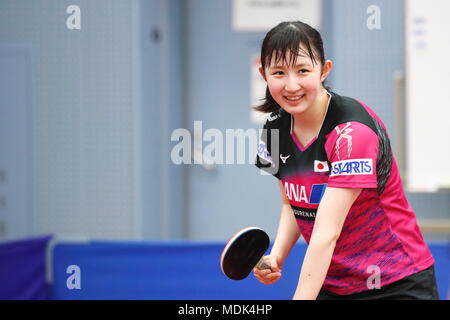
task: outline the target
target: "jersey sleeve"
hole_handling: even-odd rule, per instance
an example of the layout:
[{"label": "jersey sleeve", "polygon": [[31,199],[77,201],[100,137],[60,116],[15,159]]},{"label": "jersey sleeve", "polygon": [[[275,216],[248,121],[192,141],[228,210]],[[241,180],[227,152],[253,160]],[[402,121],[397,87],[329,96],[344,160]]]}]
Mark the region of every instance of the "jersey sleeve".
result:
[{"label": "jersey sleeve", "polygon": [[378,154],[379,143],[378,136],[370,127],[358,122],[353,121],[337,125],[326,137],[325,149],[329,161],[331,165],[328,183],[328,187],[355,188],[377,188],[377,182],[376,165]]},{"label": "jersey sleeve", "polygon": [[[278,136],[279,129],[277,126],[279,122],[272,119],[278,119],[278,115],[272,113],[269,117],[262,129],[260,137],[258,141],[257,150],[255,165],[262,170],[265,174],[272,175],[279,179],[280,177],[278,172],[279,166],[277,147],[279,144]],[[271,150],[274,149],[274,152]]]}]

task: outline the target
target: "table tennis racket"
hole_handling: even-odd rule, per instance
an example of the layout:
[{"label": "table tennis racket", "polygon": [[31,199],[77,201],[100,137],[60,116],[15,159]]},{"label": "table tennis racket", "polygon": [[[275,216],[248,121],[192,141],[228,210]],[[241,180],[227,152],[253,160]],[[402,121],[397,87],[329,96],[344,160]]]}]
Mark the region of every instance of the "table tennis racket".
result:
[{"label": "table tennis racket", "polygon": [[248,227],[241,230],[230,239],[222,251],[220,264],[223,272],[226,276],[233,280],[241,280],[247,277],[254,268],[265,269],[271,269],[270,264],[267,263],[262,259],[270,243],[269,237],[265,231],[257,227]]}]

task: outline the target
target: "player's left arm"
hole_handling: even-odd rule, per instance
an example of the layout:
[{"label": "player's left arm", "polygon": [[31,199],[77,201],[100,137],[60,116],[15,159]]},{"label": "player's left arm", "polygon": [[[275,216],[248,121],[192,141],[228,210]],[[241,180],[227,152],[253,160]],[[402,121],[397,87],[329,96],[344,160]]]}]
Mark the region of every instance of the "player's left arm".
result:
[{"label": "player's left arm", "polygon": [[315,223],[310,241],[303,263],[297,288],[293,299],[306,300],[315,300],[322,286],[328,271],[333,253],[347,215],[349,210],[353,203],[359,195],[362,189],[339,188],[327,187],[319,206],[316,216]]}]

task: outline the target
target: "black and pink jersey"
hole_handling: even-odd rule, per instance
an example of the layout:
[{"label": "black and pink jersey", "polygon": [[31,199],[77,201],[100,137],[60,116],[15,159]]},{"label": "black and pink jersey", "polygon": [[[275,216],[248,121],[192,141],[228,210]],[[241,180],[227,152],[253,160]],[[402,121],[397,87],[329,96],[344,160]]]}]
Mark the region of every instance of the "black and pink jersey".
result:
[{"label": "black and pink jersey", "polygon": [[293,117],[282,109],[270,115],[265,125],[258,147],[256,166],[281,180],[303,238],[309,243],[317,210],[326,187],[355,188],[363,189],[349,211],[335,249],[325,282],[322,289],[338,294],[345,295],[369,290],[368,279],[378,267],[381,287],[423,270],[433,265],[434,260],[417,225],[415,214],[406,199],[399,173],[390,145],[385,126],[373,111],[363,103],[354,99],[330,93],[331,97],[327,112],[321,129],[317,137],[306,146],[301,145],[293,132]]}]

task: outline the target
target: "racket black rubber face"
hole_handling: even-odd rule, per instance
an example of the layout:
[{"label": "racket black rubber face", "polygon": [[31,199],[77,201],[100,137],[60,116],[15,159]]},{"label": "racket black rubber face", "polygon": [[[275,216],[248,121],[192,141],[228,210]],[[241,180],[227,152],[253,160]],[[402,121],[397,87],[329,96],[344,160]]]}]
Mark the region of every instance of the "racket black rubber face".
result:
[{"label": "racket black rubber face", "polygon": [[242,230],[231,238],[223,250],[221,257],[221,269],[226,276],[233,280],[241,280],[246,278],[250,273],[262,257],[268,248],[270,243],[270,239],[266,232],[259,228],[255,227],[250,227]]}]

